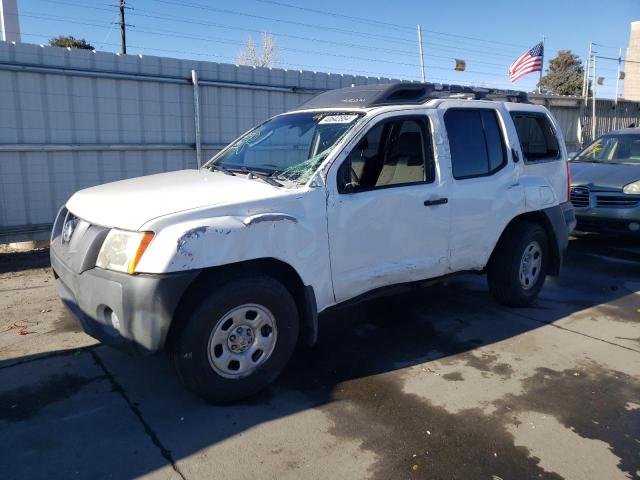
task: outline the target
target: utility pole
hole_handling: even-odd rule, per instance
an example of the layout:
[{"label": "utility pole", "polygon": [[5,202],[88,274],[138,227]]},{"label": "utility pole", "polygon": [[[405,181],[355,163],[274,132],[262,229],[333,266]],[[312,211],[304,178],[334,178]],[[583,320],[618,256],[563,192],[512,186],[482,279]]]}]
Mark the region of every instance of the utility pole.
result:
[{"label": "utility pole", "polygon": [[424,64],[423,45],[422,40],[421,25],[419,24],[418,23],[417,28],[418,41],[419,47],[420,60],[420,64],[421,82],[425,82],[426,77],[425,76],[425,68]]},{"label": "utility pole", "polygon": [[589,53],[587,59],[586,65],[584,71],[583,89],[582,92],[584,98],[585,106],[587,103],[588,94],[589,86],[589,74],[593,43],[591,41],[589,44]]},{"label": "utility pole", "polygon": [[200,111],[199,90],[197,70],[196,72],[195,68],[192,72],[192,78],[194,101],[194,115],[195,135],[196,155],[196,159],[198,170],[201,166],[202,149],[201,144],[201,132]]},{"label": "utility pole", "polygon": [[0,41],[21,43],[21,39],[17,1],[18,0],[0,0]]},{"label": "utility pole", "polygon": [[121,42],[121,54],[126,54],[126,43],[125,20],[125,0],[120,0],[120,6],[119,4],[120,14],[120,18]]},{"label": "utility pole", "polygon": [[614,114],[613,129],[617,129],[618,106],[618,96],[619,86],[621,67],[621,60],[622,50],[620,47],[619,51],[618,64],[617,68],[616,83],[615,95],[614,104]]},{"label": "utility pole", "polygon": [[592,136],[591,141],[594,141],[596,138],[596,90],[597,86],[596,65],[596,57],[594,53],[593,58],[593,72],[592,95]]}]

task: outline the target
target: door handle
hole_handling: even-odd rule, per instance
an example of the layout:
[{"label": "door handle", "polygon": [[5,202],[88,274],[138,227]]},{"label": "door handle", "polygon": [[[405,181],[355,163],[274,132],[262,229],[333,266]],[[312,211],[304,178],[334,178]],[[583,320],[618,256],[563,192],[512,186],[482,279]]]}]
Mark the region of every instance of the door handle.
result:
[{"label": "door handle", "polygon": [[448,203],[448,198],[439,198],[437,199],[429,200],[425,200],[424,202],[424,206],[432,206],[446,204]]}]

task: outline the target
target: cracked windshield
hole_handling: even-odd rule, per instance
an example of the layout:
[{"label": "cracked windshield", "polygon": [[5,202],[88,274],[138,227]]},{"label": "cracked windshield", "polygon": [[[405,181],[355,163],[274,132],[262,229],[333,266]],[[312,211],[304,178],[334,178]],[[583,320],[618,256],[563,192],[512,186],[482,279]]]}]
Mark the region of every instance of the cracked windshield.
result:
[{"label": "cracked windshield", "polygon": [[266,175],[273,179],[297,185],[307,182],[340,139],[356,124],[361,115],[353,112],[305,112],[278,116],[262,124],[239,139],[212,161],[209,166],[221,168],[229,172],[252,173]]},{"label": "cracked windshield", "polygon": [[606,135],[597,140],[575,157],[574,161],[580,161],[602,163],[600,162],[621,163],[640,163],[640,135],[628,134],[623,135]]}]

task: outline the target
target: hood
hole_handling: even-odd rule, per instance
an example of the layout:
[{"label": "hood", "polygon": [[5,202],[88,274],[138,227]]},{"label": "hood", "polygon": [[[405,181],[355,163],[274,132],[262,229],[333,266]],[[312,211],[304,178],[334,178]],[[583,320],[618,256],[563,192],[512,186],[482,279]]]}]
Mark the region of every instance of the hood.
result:
[{"label": "hood", "polygon": [[218,205],[239,203],[282,195],[286,189],[269,185],[258,179],[249,179],[244,175],[229,176],[221,172],[212,172],[205,170],[183,170],[141,177],[96,186],[79,191],[70,198],[65,206],[76,216],[94,224],[131,230],[137,230],[150,220],[166,215],[187,210]]},{"label": "hood", "polygon": [[597,188],[620,190],[626,185],[640,179],[640,164],[591,163],[589,162],[574,162],[570,162],[572,185],[591,185]]}]

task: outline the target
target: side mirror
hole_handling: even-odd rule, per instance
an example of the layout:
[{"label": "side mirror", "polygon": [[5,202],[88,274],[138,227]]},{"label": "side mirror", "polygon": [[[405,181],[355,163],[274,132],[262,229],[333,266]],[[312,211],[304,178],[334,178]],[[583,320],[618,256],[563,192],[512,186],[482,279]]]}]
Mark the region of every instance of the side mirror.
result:
[{"label": "side mirror", "polygon": [[358,190],[359,186],[359,184],[354,182],[351,182],[344,185],[341,193],[348,193],[346,194],[354,193]]}]

